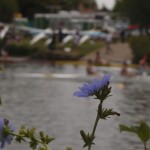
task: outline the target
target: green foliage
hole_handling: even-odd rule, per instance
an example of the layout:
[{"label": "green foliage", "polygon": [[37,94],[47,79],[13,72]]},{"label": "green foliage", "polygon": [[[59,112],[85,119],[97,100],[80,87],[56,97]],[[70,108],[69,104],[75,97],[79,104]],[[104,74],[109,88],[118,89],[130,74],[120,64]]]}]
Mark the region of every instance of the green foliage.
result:
[{"label": "green foliage", "polygon": [[126,16],[130,19],[131,23],[140,25],[145,28],[149,26],[150,22],[150,5],[149,0],[117,0],[116,3],[115,8],[114,6],[114,11],[118,12],[125,16]]},{"label": "green foliage", "polygon": [[82,129],[80,132],[80,133],[83,140],[85,144],[84,144],[83,148],[89,146],[90,146],[94,144],[93,141],[95,138],[96,137],[89,134],[90,133],[86,134],[85,133]]},{"label": "green foliage", "polygon": [[121,133],[123,131],[135,133],[140,139],[143,143],[146,143],[150,138],[150,129],[149,125],[144,122],[140,122],[139,126],[132,126],[128,127],[130,126],[121,125],[119,126],[120,128]]},{"label": "green foliage", "polygon": [[120,114],[114,111],[112,110],[114,109],[109,109],[103,108],[102,110],[97,113],[99,113],[99,117],[100,119],[104,119],[107,120],[105,119],[110,117],[109,116],[115,115],[120,116]]},{"label": "green foliage", "polygon": [[[80,132],[81,135],[83,142],[84,140],[84,144],[83,148],[86,147],[88,147],[88,150],[91,150],[91,146],[96,143],[94,143],[95,137],[95,133],[98,123],[100,119],[105,119],[111,116],[115,115],[119,116],[121,115],[117,112],[113,111],[113,109],[111,109],[103,108],[103,103],[105,99],[109,96],[110,96],[111,88],[110,84],[109,86],[109,80],[108,82],[104,84],[104,86],[96,90],[96,92],[92,95],[96,97],[94,98],[100,100],[100,102],[98,106],[97,115],[93,128],[91,135],[90,133],[88,133],[86,134],[82,129]],[[85,86],[83,87],[80,88],[83,89],[86,91],[86,87]],[[89,86],[88,89],[92,90],[91,86],[90,88]],[[95,86],[95,88],[97,84],[98,86],[98,83],[96,83]],[[85,83],[84,85],[86,85]]]},{"label": "green foliage", "polygon": [[47,10],[46,5],[46,4],[42,2],[44,1],[34,0],[17,0],[20,10],[20,11],[23,15],[23,16],[28,18],[32,20],[35,13],[39,13],[39,12],[41,13],[44,12],[42,13],[46,12],[46,8]]},{"label": "green foliage", "polygon": [[67,147],[66,150],[72,150],[72,148],[71,147]]},{"label": "green foliage", "polygon": [[87,42],[83,43],[83,44],[78,46],[78,47],[71,50],[71,52],[68,52],[68,53],[63,50],[66,46],[67,47],[71,48],[72,46],[72,42],[69,42],[65,44],[66,45],[60,47],[60,45],[57,45],[58,50],[57,50],[53,52],[52,52],[47,49],[43,50],[39,50],[37,53],[33,54],[33,58],[44,59],[49,59],[56,58],[58,60],[76,60],[80,58],[82,56],[88,55],[87,54],[97,50],[102,47],[103,43],[100,41],[96,41],[88,40]]},{"label": "green foliage", "polygon": [[2,22],[6,22],[7,23],[12,21],[13,20],[14,12],[15,14],[18,10],[18,5],[16,1],[17,0],[0,0],[0,21]]},{"label": "green foliage", "polygon": [[124,1],[122,0],[117,0],[115,6],[113,10],[114,12],[118,12],[122,14],[122,16],[125,12],[124,7]]},{"label": "green foliage", "polygon": [[0,105],[2,105],[2,101],[0,96]]},{"label": "green foliage", "polygon": [[150,127],[148,126],[149,125],[144,122],[141,122],[139,129],[138,127],[138,132],[137,133],[139,137],[143,142],[147,142],[150,138]]},{"label": "green foliage", "polygon": [[10,42],[7,48],[8,53],[12,56],[31,56],[36,53],[42,49],[42,50],[46,48],[40,43],[32,45],[31,46],[28,40],[22,40],[24,41],[16,42]]},{"label": "green foliage", "polygon": [[[51,10],[55,11],[54,10],[53,8],[56,6],[60,6],[58,8],[60,7],[60,9],[67,10],[73,10],[71,9],[76,10],[78,7],[79,3],[83,1],[84,0],[46,0],[42,1],[38,0],[17,0],[18,3],[20,8],[20,12],[24,15],[23,16],[30,18],[28,19],[33,19],[33,15],[36,13],[43,13],[47,12],[47,13],[51,12]],[[29,9],[26,9],[27,8]]]},{"label": "green foliage", "polygon": [[32,58],[36,59],[45,60],[56,60],[54,59],[59,60],[76,60],[80,58],[80,55],[72,53],[71,51],[71,53],[67,53],[63,51],[59,50],[53,52],[46,49],[44,50],[40,49],[42,50],[40,50],[32,55]]},{"label": "green foliage", "polygon": [[[100,40],[95,41],[97,40],[87,40],[87,41],[80,45],[78,47],[73,49],[72,51],[81,55],[82,56],[84,56],[99,49],[103,46],[103,42]],[[67,43],[63,46],[66,47],[70,47],[71,48],[73,44],[72,41]]]},{"label": "green foliage", "polygon": [[3,67],[1,65],[0,67],[0,71],[3,71]]},{"label": "green foliage", "polygon": [[49,50],[48,51],[48,47],[44,45],[44,41],[46,40],[42,40],[38,42],[35,44],[31,45],[30,43],[30,39],[25,39],[18,42],[11,40],[13,41],[10,41],[7,47],[7,50],[10,56],[28,56],[37,59],[54,59],[54,58],[58,60],[76,60],[80,58],[82,56],[86,55],[91,52],[95,51],[101,47],[103,45],[101,41],[92,41],[90,40],[84,43],[77,48],[76,49],[72,49],[72,51],[67,53],[63,49],[66,47],[72,47],[72,43],[70,42],[66,44],[63,46],[57,45],[57,50],[53,52]]},{"label": "green foliage", "polygon": [[[129,40],[129,44],[130,46],[134,57],[133,60],[134,63],[139,63],[139,61],[145,53],[146,54],[149,56],[150,56],[150,38],[146,36],[139,36],[137,37],[131,37]],[[149,61],[150,63],[150,60],[148,60]]]},{"label": "green foliage", "polygon": [[24,127],[21,127],[19,131],[18,130],[18,134],[14,133],[10,133],[14,136],[15,136],[15,138],[18,143],[25,142],[29,143],[30,147],[30,148],[34,149],[38,148],[38,150],[49,150],[48,146],[47,145],[55,139],[50,137],[49,136],[42,131],[41,131],[38,133],[36,133],[36,129],[34,128],[28,129]]},{"label": "green foliage", "polygon": [[87,54],[99,49],[100,48],[103,46],[103,42],[98,40],[98,41],[89,40],[87,41],[81,45],[79,47],[79,49],[78,47],[81,56],[87,55]]}]

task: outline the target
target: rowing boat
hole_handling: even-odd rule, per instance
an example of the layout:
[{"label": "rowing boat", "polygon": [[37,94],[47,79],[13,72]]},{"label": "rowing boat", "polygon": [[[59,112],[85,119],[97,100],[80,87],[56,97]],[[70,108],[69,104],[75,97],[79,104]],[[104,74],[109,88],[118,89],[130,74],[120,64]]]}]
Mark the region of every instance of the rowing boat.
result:
[{"label": "rowing boat", "polygon": [[[87,82],[91,81],[96,78],[99,79],[102,77],[102,74],[98,75],[89,75],[91,76],[84,74],[68,74],[52,73],[19,73],[14,75],[17,78],[39,78],[52,79],[56,79],[76,81],[83,82]],[[150,83],[150,76],[149,76],[145,74],[146,75],[142,74],[144,75],[139,75],[132,77],[121,76],[116,74],[115,74],[111,76],[111,82],[114,83],[129,83],[127,84],[134,83]]]}]

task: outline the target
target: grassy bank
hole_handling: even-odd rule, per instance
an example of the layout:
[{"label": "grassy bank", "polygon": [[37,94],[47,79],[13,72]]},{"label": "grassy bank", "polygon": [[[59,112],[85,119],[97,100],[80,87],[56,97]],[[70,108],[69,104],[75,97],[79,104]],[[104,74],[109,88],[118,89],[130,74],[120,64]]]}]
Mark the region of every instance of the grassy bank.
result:
[{"label": "grassy bank", "polygon": [[95,51],[103,46],[103,42],[100,40],[89,40],[80,45],[75,48],[73,48],[73,46],[72,42],[62,45],[63,44],[57,44],[55,50],[50,50],[46,44],[45,46],[45,40],[42,40],[34,44],[30,44],[30,40],[32,39],[24,39],[20,41],[11,40],[8,45],[7,48],[7,50],[10,56],[20,57],[27,56],[25,57],[30,57],[36,59],[54,59],[54,58],[58,60],[77,60],[82,57],[94,51]]}]

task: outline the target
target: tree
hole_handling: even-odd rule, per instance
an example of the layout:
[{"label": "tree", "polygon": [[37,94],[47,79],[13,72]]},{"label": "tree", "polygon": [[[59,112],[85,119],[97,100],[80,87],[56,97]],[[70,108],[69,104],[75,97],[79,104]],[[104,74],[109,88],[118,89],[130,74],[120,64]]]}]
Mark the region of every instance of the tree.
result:
[{"label": "tree", "polygon": [[20,11],[24,17],[26,17],[30,19],[33,19],[33,17],[35,13],[39,13],[46,12],[46,9],[48,8],[46,8],[44,3],[42,1],[36,0],[17,0],[20,10]]},{"label": "tree", "polygon": [[12,21],[15,13],[18,11],[18,5],[16,1],[17,0],[0,0],[0,21],[3,22],[8,23]]},{"label": "tree", "polygon": [[20,11],[24,17],[26,17],[30,19],[32,19],[35,13],[50,13],[52,9],[58,6],[60,8],[58,9],[69,10],[75,8],[76,8],[79,2],[79,0],[68,0],[70,1],[66,0],[17,0],[20,8]]},{"label": "tree", "polygon": [[147,33],[148,34],[149,34],[148,27],[149,29],[150,21],[150,5],[149,0],[141,0],[143,1],[139,0],[117,0],[116,4],[114,8],[115,13],[116,12],[120,12],[123,16],[127,16],[130,20],[130,21],[132,24],[136,24],[140,26],[141,29],[145,29]]},{"label": "tree", "polygon": [[30,19],[33,19],[34,14],[37,13],[49,13],[54,11],[50,11],[56,8],[57,10],[55,12],[60,9],[63,10],[77,10],[80,3],[85,3],[83,4],[93,1],[94,4],[94,1],[95,0],[88,0],[90,1],[84,0],[17,0],[18,3],[20,8],[20,11],[24,17],[26,17]]}]

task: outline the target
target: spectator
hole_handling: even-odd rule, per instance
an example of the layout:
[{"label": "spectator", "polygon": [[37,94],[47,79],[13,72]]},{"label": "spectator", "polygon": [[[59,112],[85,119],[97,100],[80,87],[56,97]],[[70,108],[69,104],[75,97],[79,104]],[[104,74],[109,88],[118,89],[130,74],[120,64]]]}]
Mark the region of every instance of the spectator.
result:
[{"label": "spectator", "polygon": [[48,47],[50,51],[52,51],[56,50],[57,38],[56,34],[54,33],[56,32],[53,33],[51,39],[52,37],[52,40]]},{"label": "spectator", "polygon": [[1,54],[2,57],[4,61],[7,61],[8,57],[8,51],[7,53],[8,45],[8,41],[9,43],[8,39],[9,40],[7,36],[5,36],[2,41]]},{"label": "spectator", "polygon": [[148,59],[148,55],[146,54],[145,53],[141,59],[140,58],[139,64],[139,68],[141,73],[149,69],[148,62],[147,63]]},{"label": "spectator", "polygon": [[122,29],[120,33],[120,39],[122,43],[124,43],[126,39],[126,30],[124,29]]},{"label": "spectator", "polygon": [[80,32],[77,30],[73,37],[73,48],[77,48],[79,44],[80,38]]},{"label": "spectator", "polygon": [[98,50],[95,54],[95,60],[94,61],[95,65],[109,65],[108,61],[103,59],[101,59],[100,52]]},{"label": "spectator", "polygon": [[64,37],[63,33],[61,28],[59,28],[58,35],[58,42],[61,44]]},{"label": "spectator", "polygon": [[106,53],[108,54],[112,49],[111,48],[112,38],[112,34],[108,32],[106,32],[105,42],[106,46]]}]

